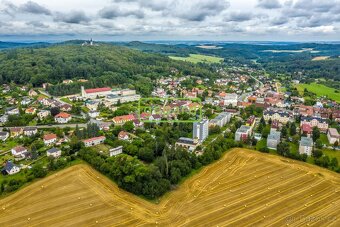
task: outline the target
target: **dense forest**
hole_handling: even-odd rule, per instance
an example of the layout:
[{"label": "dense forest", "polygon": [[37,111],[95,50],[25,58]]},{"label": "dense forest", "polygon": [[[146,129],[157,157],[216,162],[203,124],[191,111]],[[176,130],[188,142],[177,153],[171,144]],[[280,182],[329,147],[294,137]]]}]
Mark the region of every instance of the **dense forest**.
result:
[{"label": "dense forest", "polygon": [[44,48],[28,48],[12,49],[0,52],[0,83],[6,83],[13,82],[19,84],[25,84],[30,83],[34,86],[40,86],[44,83],[59,84],[56,86],[49,86],[48,91],[54,95],[66,95],[80,92],[81,83],[74,83],[70,85],[60,84],[61,81],[67,79],[86,79],[89,81],[83,84],[86,87],[116,86],[116,85],[134,88],[143,94],[150,94],[152,89],[152,82],[163,76],[167,76],[171,73],[172,69],[177,69],[184,75],[191,75],[201,77],[212,77],[215,75],[209,66],[196,65],[185,62],[175,61],[159,54],[149,54],[123,47],[115,46],[107,44],[101,44],[98,46],[83,46],[64,43]]}]

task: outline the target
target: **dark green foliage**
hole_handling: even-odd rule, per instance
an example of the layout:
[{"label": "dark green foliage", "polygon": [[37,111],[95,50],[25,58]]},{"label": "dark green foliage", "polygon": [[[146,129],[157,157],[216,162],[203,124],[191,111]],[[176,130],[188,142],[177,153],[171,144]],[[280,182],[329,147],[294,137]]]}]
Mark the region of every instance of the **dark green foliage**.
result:
[{"label": "dark green foliage", "polygon": [[[198,157],[194,154],[181,149],[169,148],[159,145],[152,149],[152,141],[145,143],[143,147],[138,150],[138,146],[133,147],[132,145],[124,146],[124,153],[128,147],[128,153],[134,153],[138,152],[138,158],[150,163],[148,165],[141,162],[135,157],[124,154],[109,158],[91,149],[81,149],[78,154],[84,160],[90,164],[95,168],[115,181],[122,188],[138,195],[142,195],[148,198],[156,198],[162,195],[170,189],[170,184],[175,184],[179,183],[181,179],[189,174],[194,170],[199,168],[203,165],[206,165],[220,158],[223,152],[236,145],[234,141],[229,139],[225,139],[221,136],[213,143],[209,145],[203,155]],[[161,146],[161,152],[157,152],[157,157],[154,152],[159,149],[158,146]]]},{"label": "dark green foliage", "polygon": [[42,178],[46,176],[47,174],[47,170],[42,167],[44,166],[40,165],[34,165],[32,168],[32,170],[34,177],[38,178]]},{"label": "dark green foliage", "polygon": [[76,125],[75,132],[75,136],[79,139],[81,140],[82,139],[90,138],[99,136],[100,134],[100,130],[96,123],[88,123],[86,128],[83,129],[79,129],[78,125]]},{"label": "dark green foliage", "polygon": [[281,155],[282,156],[288,157],[290,154],[290,147],[288,143],[286,142],[280,142],[277,146],[277,153]]},{"label": "dark green foliage", "polygon": [[[123,47],[101,44],[100,46],[88,48],[77,45],[61,45],[44,48],[33,49],[33,53],[30,49],[16,49],[14,55],[12,51],[0,52],[0,76],[4,83],[14,82],[18,84],[24,84],[31,83],[35,86],[41,86],[42,83],[49,82],[53,84],[60,83],[55,86],[50,86],[46,89],[53,95],[63,95],[79,93],[81,85],[87,88],[93,87],[114,86],[118,85],[124,87],[132,86],[140,93],[149,96],[153,88],[153,81],[162,76],[168,76],[172,68],[178,69],[186,75],[202,76],[211,77],[215,74],[211,70],[202,66],[172,60],[167,57],[155,54],[147,54],[134,50]],[[62,84],[61,81],[67,79],[78,79],[80,78],[89,80],[85,83],[76,82],[71,84]]]},{"label": "dark green foliage", "polygon": [[320,138],[320,132],[319,128],[315,127],[313,127],[312,135],[313,141],[315,141]]}]

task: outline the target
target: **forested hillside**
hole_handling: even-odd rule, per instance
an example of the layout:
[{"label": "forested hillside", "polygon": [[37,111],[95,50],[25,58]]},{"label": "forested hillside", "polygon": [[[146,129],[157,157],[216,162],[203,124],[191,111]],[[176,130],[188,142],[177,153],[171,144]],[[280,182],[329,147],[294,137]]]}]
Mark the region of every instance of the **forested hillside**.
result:
[{"label": "forested hillside", "polygon": [[192,75],[202,77],[214,77],[213,71],[206,66],[202,66],[178,61],[174,61],[165,56],[157,54],[149,54],[123,47],[103,44],[96,46],[67,45],[63,44],[45,48],[31,48],[13,49],[0,52],[0,83],[7,83],[12,82],[20,84],[25,84],[30,83],[34,86],[39,86],[47,82],[59,85],[49,87],[49,91],[55,95],[64,95],[79,92],[80,88],[80,83],[74,83],[70,85],[58,84],[65,79],[88,79],[90,82],[84,83],[85,87],[89,87],[112,86],[116,85],[133,87],[143,94],[149,94],[152,89],[152,81],[162,76],[168,76],[173,68],[177,69],[182,73],[186,75]]},{"label": "forested hillside", "polygon": [[[175,45],[153,44],[149,44],[138,42],[120,44],[131,48],[138,49],[147,52],[151,52],[185,57],[191,54],[201,54],[217,56],[224,58],[226,63],[230,65],[239,65],[246,64],[256,68],[263,68],[271,72],[276,73],[290,74],[292,75],[300,73],[311,78],[319,78],[321,77],[340,81],[340,44],[305,43],[270,43],[264,44],[220,43],[216,43],[219,49],[210,49],[200,48],[195,45]],[[320,56],[326,56],[330,59],[322,61],[312,61],[312,59]]]}]

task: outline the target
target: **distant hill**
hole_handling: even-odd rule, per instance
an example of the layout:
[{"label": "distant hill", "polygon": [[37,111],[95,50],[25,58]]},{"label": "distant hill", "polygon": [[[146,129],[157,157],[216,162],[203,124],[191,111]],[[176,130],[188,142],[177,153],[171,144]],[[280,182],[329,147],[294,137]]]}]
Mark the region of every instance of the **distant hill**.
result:
[{"label": "distant hill", "polygon": [[[207,66],[201,66],[173,60],[163,55],[146,53],[124,47],[101,43],[99,46],[82,46],[80,41],[74,41],[61,44],[56,44],[43,48],[19,48],[8,50],[4,50],[0,52],[0,83],[5,83],[14,82],[18,84],[24,84],[31,83],[35,86],[39,86],[47,82],[59,85],[49,87],[48,91],[52,94],[57,95],[63,95],[74,94],[79,92],[81,85],[88,87],[117,86],[133,87],[142,94],[150,94],[153,88],[153,82],[158,78],[169,75],[174,68],[178,70],[185,75],[190,75],[210,78],[217,74]],[[67,79],[81,79],[88,79],[88,83],[84,84],[75,83],[68,85],[60,84],[61,81]]]},{"label": "distant hill", "polygon": [[28,43],[12,42],[4,42],[0,41],[0,49],[18,48],[21,47],[29,47],[36,46],[34,47],[40,46],[44,46],[51,45],[50,43],[44,42]]}]

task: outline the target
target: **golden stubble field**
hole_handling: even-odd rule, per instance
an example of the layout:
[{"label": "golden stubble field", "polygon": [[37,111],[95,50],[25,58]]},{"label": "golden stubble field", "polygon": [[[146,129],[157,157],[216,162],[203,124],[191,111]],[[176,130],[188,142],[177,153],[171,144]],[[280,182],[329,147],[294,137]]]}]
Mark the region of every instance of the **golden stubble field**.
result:
[{"label": "golden stubble field", "polygon": [[243,149],[235,149],[226,154],[221,160],[205,168],[198,174],[185,181],[178,189],[169,193],[161,199],[159,205],[144,200],[120,189],[109,180],[86,165],[76,165],[33,184],[4,199],[0,200],[0,226],[281,226],[285,225],[294,226],[340,226],[340,175],[314,166],[295,161]]}]

